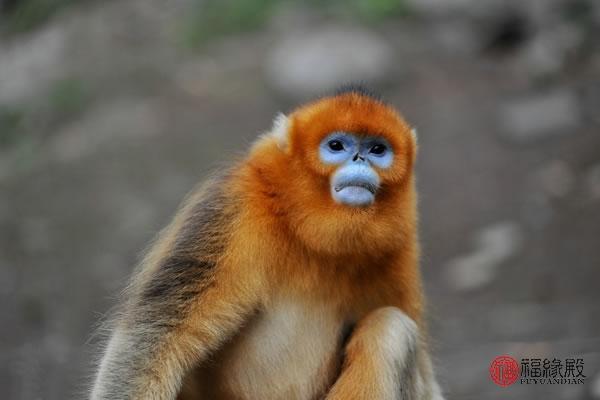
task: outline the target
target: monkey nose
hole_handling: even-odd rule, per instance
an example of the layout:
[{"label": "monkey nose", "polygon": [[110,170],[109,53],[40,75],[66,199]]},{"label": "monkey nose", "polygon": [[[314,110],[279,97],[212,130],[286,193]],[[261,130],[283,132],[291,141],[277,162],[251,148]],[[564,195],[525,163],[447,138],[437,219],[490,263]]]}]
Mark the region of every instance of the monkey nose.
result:
[{"label": "monkey nose", "polygon": [[358,153],[357,152],[353,158],[354,163],[355,162],[359,160],[361,161],[365,161],[365,158]]}]

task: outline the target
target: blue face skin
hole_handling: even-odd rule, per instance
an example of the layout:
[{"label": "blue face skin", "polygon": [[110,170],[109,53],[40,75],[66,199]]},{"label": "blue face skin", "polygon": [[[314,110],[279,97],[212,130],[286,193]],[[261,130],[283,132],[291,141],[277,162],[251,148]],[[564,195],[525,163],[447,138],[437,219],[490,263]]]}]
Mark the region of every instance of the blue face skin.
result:
[{"label": "blue face skin", "polygon": [[319,145],[319,154],[321,161],[327,164],[339,166],[331,179],[331,195],[337,203],[355,207],[365,207],[370,205],[374,202],[376,193],[379,188],[380,180],[375,168],[386,169],[392,165],[393,153],[389,144],[385,139],[375,136],[360,136],[345,132],[334,132],[326,137]]}]

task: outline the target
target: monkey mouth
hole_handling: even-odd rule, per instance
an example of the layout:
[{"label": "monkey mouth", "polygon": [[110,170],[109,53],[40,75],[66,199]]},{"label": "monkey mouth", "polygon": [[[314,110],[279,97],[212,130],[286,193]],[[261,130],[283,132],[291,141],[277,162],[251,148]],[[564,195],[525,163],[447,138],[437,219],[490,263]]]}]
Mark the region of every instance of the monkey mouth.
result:
[{"label": "monkey mouth", "polygon": [[374,203],[375,199],[375,195],[379,187],[379,179],[375,172],[370,169],[364,169],[366,170],[352,171],[349,173],[338,173],[332,178],[331,193],[333,198],[336,203],[353,207],[367,207]]},{"label": "monkey mouth", "polygon": [[334,191],[339,192],[345,189],[350,188],[360,188],[365,189],[371,193],[373,196],[377,190],[377,185],[376,185],[372,183],[361,180],[360,181],[356,180],[357,181],[351,181],[345,182],[342,184],[335,186]]}]

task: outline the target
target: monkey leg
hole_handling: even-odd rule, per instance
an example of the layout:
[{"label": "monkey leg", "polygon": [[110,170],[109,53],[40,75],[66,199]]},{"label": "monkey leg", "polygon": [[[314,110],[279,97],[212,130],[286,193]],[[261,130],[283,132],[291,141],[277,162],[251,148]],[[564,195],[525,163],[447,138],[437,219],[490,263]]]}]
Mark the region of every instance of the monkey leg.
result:
[{"label": "monkey leg", "polygon": [[434,379],[428,354],[422,344],[417,324],[397,307],[385,307],[373,311],[359,322],[347,345],[343,368],[340,376],[325,399],[330,400],[389,400],[417,400],[442,399],[438,386]]}]

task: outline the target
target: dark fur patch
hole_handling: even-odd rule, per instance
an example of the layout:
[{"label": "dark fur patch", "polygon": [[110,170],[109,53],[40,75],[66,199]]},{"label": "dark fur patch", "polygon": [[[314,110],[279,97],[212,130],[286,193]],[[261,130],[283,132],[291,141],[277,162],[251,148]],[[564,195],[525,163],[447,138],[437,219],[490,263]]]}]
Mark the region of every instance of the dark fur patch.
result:
[{"label": "dark fur patch", "polygon": [[354,331],[356,324],[357,323],[351,322],[346,322],[343,326],[341,330],[341,342],[342,348],[346,348],[345,347],[350,339],[351,336]]},{"label": "dark fur patch", "polygon": [[169,258],[162,264],[160,269],[148,284],[144,291],[143,298],[148,301],[161,300],[166,300],[179,303],[187,302],[198,294],[197,283],[206,277],[207,273],[215,267],[215,263],[203,260],[197,260],[190,257],[180,257],[174,256]]},{"label": "dark fur patch", "polygon": [[222,184],[221,180],[214,180],[211,184],[213,192],[209,194],[199,202],[194,205],[184,225],[181,229],[177,236],[175,246],[175,253],[187,253],[200,250],[201,253],[207,253],[211,254],[220,253],[223,249],[223,243],[219,240],[222,238],[227,222],[227,218],[225,210],[227,200],[223,194],[223,189],[219,186]]},{"label": "dark fur patch", "polygon": [[225,250],[232,217],[227,199],[224,195],[222,186],[224,178],[212,179],[205,187],[203,195],[186,211],[185,222],[177,233],[173,247],[161,262],[158,269],[148,282],[144,283],[139,298],[137,313],[138,320],[159,327],[173,327],[183,319],[191,303],[200,296],[203,291],[212,284],[215,269],[219,258]]},{"label": "dark fur patch", "polygon": [[383,101],[380,95],[376,93],[370,88],[360,83],[349,83],[341,86],[335,90],[334,95],[340,95],[348,93],[354,93],[362,96],[371,98],[377,101]]}]

